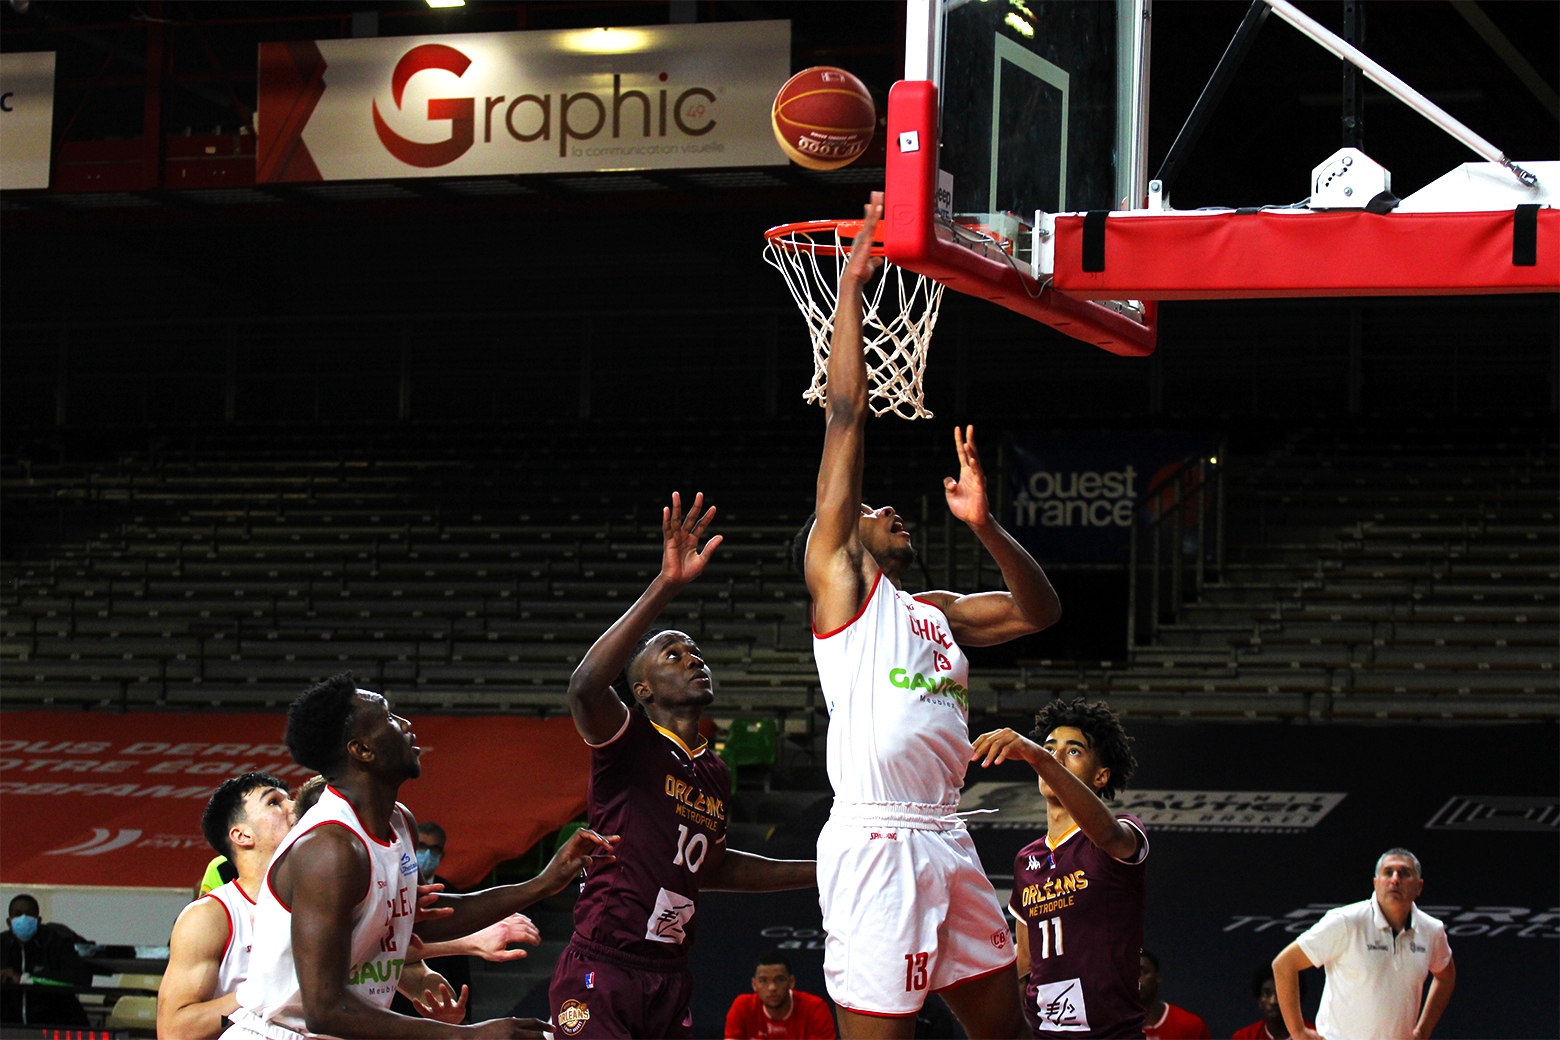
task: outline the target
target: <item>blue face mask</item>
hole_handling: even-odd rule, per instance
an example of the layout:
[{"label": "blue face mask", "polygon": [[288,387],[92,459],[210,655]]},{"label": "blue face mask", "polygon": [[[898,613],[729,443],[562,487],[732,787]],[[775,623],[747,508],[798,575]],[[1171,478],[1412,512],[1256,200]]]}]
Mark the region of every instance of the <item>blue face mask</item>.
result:
[{"label": "blue face mask", "polygon": [[420,871],[424,877],[432,877],[442,858],[441,854],[431,848],[423,848],[416,851],[416,858]]},{"label": "blue face mask", "polygon": [[10,923],[11,930],[18,940],[25,942],[30,941],[36,933],[41,919],[36,916],[23,914],[11,918]]}]

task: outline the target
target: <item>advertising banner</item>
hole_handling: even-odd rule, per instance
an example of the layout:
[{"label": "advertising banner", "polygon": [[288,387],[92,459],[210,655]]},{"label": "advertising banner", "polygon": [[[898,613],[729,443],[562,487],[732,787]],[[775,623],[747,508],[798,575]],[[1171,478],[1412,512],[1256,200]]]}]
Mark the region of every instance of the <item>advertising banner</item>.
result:
[{"label": "advertising banner", "polygon": [[49,187],[55,71],[55,52],[28,52],[0,54],[0,190],[44,189]]},{"label": "advertising banner", "polygon": [[790,74],[790,22],[769,21],[265,43],[260,46],[256,181],[269,182],[550,173],[785,164],[768,119],[773,98]]},{"label": "advertising banner", "polygon": [[[5,711],[0,736],[0,812],[6,839],[0,846],[0,883],[194,887],[213,853],[201,834],[200,817],[208,798],[222,779],[249,771],[268,772],[295,788],[313,772],[293,764],[282,740],[286,719],[281,715],[143,713],[120,715],[75,712]],[[459,885],[476,884],[496,863],[520,854],[584,810],[590,756],[569,719],[429,716],[411,719],[423,752],[423,776],[402,786],[400,796],[421,822],[438,822],[448,833],[448,849],[440,873]]]},{"label": "advertising banner", "polygon": [[[1218,437],[1212,434],[1158,433],[1083,433],[1015,436],[1010,456],[1007,524],[1015,537],[1042,561],[1091,562],[1126,562],[1134,508],[1151,489],[1159,485],[1184,459],[1197,456],[1210,457],[1216,452]],[[1173,503],[1173,486],[1163,491],[1167,510]],[[1184,490],[1189,493],[1196,479],[1189,474]]]}]

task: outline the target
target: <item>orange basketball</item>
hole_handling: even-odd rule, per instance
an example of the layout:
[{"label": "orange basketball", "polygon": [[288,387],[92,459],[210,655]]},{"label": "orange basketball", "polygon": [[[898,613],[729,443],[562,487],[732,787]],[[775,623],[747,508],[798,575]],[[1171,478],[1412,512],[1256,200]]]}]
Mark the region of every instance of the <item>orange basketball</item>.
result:
[{"label": "orange basketball", "polygon": [[839,68],[820,66],[803,70],[787,81],[776,96],[772,110],[772,126],[777,140],[788,157],[803,167],[821,170],[837,169],[857,159],[869,146],[876,128],[877,117],[872,97],[862,82],[852,74]]}]

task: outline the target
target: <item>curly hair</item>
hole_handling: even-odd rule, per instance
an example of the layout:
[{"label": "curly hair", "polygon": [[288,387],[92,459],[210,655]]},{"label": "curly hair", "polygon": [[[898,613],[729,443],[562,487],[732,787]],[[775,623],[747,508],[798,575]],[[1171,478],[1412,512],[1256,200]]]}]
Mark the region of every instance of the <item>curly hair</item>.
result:
[{"label": "curly hair", "polygon": [[289,707],[284,741],[296,762],[308,768],[328,776],[345,756],[358,682],[353,673],[345,672],[331,677],[305,690]]},{"label": "curly hair", "polygon": [[818,517],[815,510],[804,522],[796,534],[792,538],[789,549],[789,560],[794,570],[806,580],[805,561],[808,540]]},{"label": "curly hair", "polygon": [[1078,729],[1086,735],[1099,760],[1110,772],[1109,780],[1098,792],[1104,800],[1111,800],[1118,790],[1124,788],[1138,764],[1131,748],[1132,738],[1127,735],[1116,713],[1104,702],[1087,703],[1081,696],[1071,701],[1056,699],[1046,704],[1036,715],[1036,726],[1029,736],[1038,743],[1043,743],[1056,728],[1065,726]]},{"label": "curly hair", "polygon": [[219,785],[203,811],[201,822],[202,831],[207,841],[216,852],[233,861],[235,855],[229,836],[230,829],[244,814],[244,802],[250,792],[259,789],[281,788],[284,792],[288,787],[284,782],[268,774],[257,772],[249,772],[230,778]]}]

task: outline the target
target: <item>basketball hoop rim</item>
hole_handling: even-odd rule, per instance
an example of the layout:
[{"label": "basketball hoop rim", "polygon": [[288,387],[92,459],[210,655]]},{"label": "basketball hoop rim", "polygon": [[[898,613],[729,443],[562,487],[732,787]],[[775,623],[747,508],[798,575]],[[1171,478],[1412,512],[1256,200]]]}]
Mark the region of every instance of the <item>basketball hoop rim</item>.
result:
[{"label": "basketball hoop rim", "polygon": [[[849,244],[860,230],[863,220],[857,219],[828,219],[794,222],[773,227],[764,233],[766,241],[777,248],[792,253],[807,253],[824,256],[840,256],[849,254]],[[874,234],[873,256],[881,258],[886,255],[883,240],[884,224],[880,220]],[[836,236],[836,242],[844,242],[844,245],[800,240],[798,236],[821,234],[832,231]]]}]

